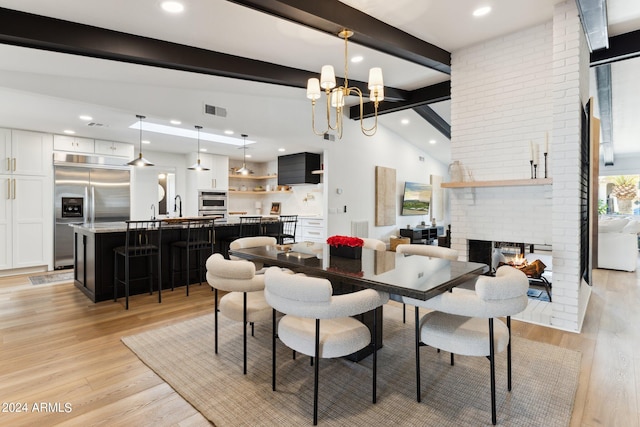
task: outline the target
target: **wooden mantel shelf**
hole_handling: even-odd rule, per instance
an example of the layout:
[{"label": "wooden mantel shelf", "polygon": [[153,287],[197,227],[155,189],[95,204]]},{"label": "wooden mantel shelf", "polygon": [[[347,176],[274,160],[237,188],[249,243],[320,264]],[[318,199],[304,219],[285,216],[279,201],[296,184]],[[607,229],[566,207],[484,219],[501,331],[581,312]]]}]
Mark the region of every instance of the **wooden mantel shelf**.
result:
[{"label": "wooden mantel shelf", "polygon": [[458,182],[441,183],[441,188],[464,188],[487,187],[519,186],[548,185],[552,184],[552,178],[542,178],[538,179],[529,179],[507,180],[480,181]]}]

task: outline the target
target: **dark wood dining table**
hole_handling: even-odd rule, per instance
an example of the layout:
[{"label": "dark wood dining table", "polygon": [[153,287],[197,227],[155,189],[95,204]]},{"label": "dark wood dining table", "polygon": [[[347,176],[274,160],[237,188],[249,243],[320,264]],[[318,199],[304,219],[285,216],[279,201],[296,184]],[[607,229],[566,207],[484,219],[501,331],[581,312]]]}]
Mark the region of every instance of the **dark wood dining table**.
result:
[{"label": "dark wood dining table", "polygon": [[298,243],[287,247],[291,250],[283,250],[282,246],[267,246],[230,251],[233,255],[244,259],[261,261],[266,265],[272,265],[286,268],[313,276],[324,277],[332,281],[350,284],[363,288],[370,288],[389,293],[424,300],[431,298],[488,271],[488,266],[481,263],[449,260],[417,255],[409,255],[388,251],[378,251],[362,248],[362,259],[352,259],[330,255],[329,245],[316,243]]},{"label": "dark wood dining table", "polygon": [[[263,246],[230,251],[230,254],[243,259],[259,261],[265,265],[287,268],[297,273],[304,273],[310,276],[326,278],[331,281],[335,294],[354,292],[365,288],[369,288],[397,295],[426,300],[447,291],[488,271],[488,266],[482,263],[458,261],[415,255],[409,255],[388,251],[377,251],[363,248],[360,260],[331,255],[329,245],[322,243],[303,242],[290,245]],[[382,310],[380,309],[356,317],[373,331],[374,322],[378,324],[377,332],[379,347],[382,347]],[[372,348],[366,348],[346,358],[358,362],[372,352]]]}]

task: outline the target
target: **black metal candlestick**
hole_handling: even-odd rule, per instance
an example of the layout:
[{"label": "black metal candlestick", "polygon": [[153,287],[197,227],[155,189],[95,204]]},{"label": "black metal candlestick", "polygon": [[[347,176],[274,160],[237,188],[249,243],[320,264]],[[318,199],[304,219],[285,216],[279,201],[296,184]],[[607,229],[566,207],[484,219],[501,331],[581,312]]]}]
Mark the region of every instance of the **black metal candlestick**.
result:
[{"label": "black metal candlestick", "polygon": [[543,153],[544,157],[544,178],[547,178],[547,152],[545,152]]},{"label": "black metal candlestick", "polygon": [[532,180],[534,178],[533,171],[533,160],[530,160],[531,177]]},{"label": "black metal candlestick", "polygon": [[539,165],[535,164],[533,166],[534,170],[534,174],[533,178],[536,179],[537,179],[537,166]]}]

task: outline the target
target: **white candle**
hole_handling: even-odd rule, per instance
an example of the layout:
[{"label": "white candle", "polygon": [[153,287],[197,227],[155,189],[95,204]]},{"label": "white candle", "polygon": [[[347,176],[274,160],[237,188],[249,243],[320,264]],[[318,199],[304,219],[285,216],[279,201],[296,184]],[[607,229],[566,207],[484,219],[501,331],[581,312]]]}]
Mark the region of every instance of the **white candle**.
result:
[{"label": "white candle", "polygon": [[548,132],[546,132],[545,135],[545,144],[544,153],[548,153],[549,152],[548,139]]},{"label": "white candle", "polygon": [[534,142],[530,141],[530,160],[533,160],[534,158],[534,154],[533,143]]}]

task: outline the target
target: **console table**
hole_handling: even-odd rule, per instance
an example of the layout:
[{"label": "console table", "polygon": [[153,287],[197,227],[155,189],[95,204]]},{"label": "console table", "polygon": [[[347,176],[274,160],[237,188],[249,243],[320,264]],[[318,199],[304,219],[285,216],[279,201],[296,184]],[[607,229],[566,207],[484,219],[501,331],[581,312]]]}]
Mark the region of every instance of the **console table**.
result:
[{"label": "console table", "polygon": [[400,228],[400,236],[410,238],[412,244],[432,244],[433,241],[437,239],[438,235],[444,234],[444,227],[439,226],[437,227],[427,227],[405,228]]}]

